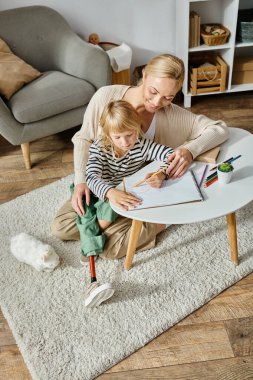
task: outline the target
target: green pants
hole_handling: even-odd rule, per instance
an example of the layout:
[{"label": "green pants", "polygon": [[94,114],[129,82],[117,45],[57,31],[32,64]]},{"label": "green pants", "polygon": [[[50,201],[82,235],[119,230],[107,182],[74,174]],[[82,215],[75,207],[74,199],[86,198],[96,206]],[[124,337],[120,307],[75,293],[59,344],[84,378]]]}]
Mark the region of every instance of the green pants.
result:
[{"label": "green pants", "polygon": [[[100,200],[95,196],[91,192],[90,197],[90,203],[89,207],[86,203],[85,198],[83,200],[83,206],[85,211],[85,215],[81,216],[77,215],[76,221],[78,229],[80,234],[81,250],[84,256],[89,256],[96,255],[103,252],[105,241],[105,235],[101,231],[98,223],[98,219],[107,221],[114,222],[119,215],[114,211],[112,209],[108,202]],[[74,187],[74,183],[70,187],[71,193],[73,193]]]}]

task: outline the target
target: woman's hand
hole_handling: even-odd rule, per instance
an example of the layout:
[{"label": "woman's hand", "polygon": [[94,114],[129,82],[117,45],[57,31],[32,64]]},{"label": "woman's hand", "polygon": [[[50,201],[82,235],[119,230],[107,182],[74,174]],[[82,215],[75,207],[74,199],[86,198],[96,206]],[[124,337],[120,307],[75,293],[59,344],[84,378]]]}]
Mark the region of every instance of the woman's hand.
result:
[{"label": "woman's hand", "polygon": [[160,172],[161,173],[156,174],[155,176],[154,173],[148,173],[145,178],[146,178],[146,183],[152,187],[153,188],[160,188],[162,184],[164,179],[165,179],[165,174],[164,174]]},{"label": "woman's hand", "polygon": [[71,203],[73,208],[77,213],[79,216],[83,216],[85,213],[83,206],[83,197],[85,194],[85,200],[87,205],[89,205],[90,201],[90,191],[87,185],[83,183],[81,183],[74,186],[74,192],[72,196]]},{"label": "woman's hand", "polygon": [[135,208],[135,206],[141,204],[141,200],[137,198],[133,195],[130,193],[125,192],[114,188],[110,188],[106,194],[106,197],[116,206],[124,210],[128,210],[130,208]]},{"label": "woman's hand", "polygon": [[172,163],[170,165],[166,171],[170,178],[174,179],[182,176],[186,171],[189,167],[193,160],[192,156],[189,150],[183,147],[177,149],[168,157],[167,162],[168,162]]}]

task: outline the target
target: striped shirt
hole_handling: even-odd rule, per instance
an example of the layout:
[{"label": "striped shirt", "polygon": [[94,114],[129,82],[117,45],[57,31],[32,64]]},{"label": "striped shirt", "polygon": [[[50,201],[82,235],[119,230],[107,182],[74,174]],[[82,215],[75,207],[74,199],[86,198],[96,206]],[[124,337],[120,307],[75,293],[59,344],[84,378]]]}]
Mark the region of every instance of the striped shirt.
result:
[{"label": "striped shirt", "polygon": [[[86,169],[86,182],[91,191],[100,199],[105,200],[106,194],[109,189],[114,188],[120,183],[121,183],[124,177],[129,176],[137,172],[143,165],[146,161],[158,160],[165,161],[168,156],[173,153],[173,149],[151,141],[141,136],[136,142],[132,149],[127,152],[125,156],[118,158],[116,157],[112,148],[111,147],[106,150],[102,145],[100,140],[95,140],[93,144],[90,146],[88,163]],[[169,164],[163,163],[167,166]]]}]

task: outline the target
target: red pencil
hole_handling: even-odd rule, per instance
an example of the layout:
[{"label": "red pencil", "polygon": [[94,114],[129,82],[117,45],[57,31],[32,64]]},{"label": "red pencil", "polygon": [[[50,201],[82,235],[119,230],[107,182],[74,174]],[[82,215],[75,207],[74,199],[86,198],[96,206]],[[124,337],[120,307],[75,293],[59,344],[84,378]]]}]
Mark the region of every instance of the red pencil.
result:
[{"label": "red pencil", "polygon": [[205,183],[204,188],[205,186],[205,188],[209,186],[218,180],[218,176],[215,177],[209,181]]}]

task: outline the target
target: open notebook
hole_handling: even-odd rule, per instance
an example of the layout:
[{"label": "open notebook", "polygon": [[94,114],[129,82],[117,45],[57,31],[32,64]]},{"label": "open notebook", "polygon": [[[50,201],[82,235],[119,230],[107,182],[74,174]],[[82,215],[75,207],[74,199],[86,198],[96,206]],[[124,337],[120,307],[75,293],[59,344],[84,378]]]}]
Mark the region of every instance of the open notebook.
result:
[{"label": "open notebook", "polygon": [[[142,200],[142,204],[136,207],[135,210],[140,209],[165,206],[198,201],[203,201],[203,197],[195,179],[193,172],[189,170],[180,178],[173,180],[164,181],[162,187],[158,189],[151,188],[148,184],[145,183],[137,187],[134,187],[135,184],[145,178],[145,174],[158,171],[162,163],[159,161],[154,161],[130,177],[125,178],[126,191],[135,195]],[[121,183],[118,188],[122,190],[123,186]]]}]

